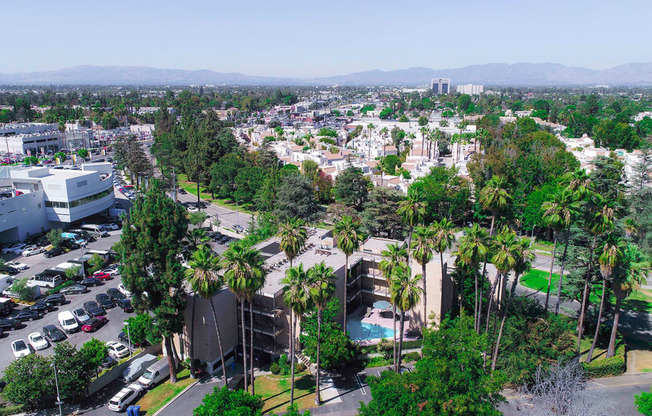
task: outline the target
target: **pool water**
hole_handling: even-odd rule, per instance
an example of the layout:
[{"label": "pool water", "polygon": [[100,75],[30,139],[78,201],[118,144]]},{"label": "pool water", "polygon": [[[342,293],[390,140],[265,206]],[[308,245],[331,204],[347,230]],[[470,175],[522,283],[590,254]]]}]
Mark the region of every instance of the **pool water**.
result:
[{"label": "pool water", "polygon": [[394,334],[393,328],[389,328],[374,324],[352,320],[347,323],[347,329],[352,340],[364,340],[386,338],[392,338]]}]

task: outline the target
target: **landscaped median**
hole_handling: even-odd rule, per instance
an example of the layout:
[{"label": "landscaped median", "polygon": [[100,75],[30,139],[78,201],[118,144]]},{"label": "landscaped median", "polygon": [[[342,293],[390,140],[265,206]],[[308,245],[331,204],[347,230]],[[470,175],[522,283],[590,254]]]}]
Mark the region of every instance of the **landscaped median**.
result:
[{"label": "landscaped median", "polygon": [[190,370],[183,368],[177,375],[177,382],[172,384],[169,379],[146,393],[137,403],[137,405],[141,406],[141,411],[146,412],[147,415],[153,415],[166,404],[169,402],[197,380],[190,377]]}]

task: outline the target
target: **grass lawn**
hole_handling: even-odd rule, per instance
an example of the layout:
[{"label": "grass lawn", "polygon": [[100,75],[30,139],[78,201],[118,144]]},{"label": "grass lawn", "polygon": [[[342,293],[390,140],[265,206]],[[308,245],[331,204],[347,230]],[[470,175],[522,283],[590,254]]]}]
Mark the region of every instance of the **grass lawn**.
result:
[{"label": "grass lawn", "polygon": [[[581,357],[580,362],[584,362],[592,343],[592,333],[590,337],[583,337],[581,341],[580,346]],[[607,345],[602,345],[598,342],[594,351],[592,358],[594,360],[604,359],[607,349]]]},{"label": "grass lawn", "polygon": [[550,255],[552,255],[553,248],[553,244],[554,243],[545,241],[537,240],[534,245],[535,249],[539,252],[545,252],[549,254]]},{"label": "grass lawn", "polygon": [[[272,411],[276,413],[285,412],[290,402],[290,375],[268,375],[257,377],[255,381],[256,394],[261,396],[264,403],[263,414]],[[295,374],[295,385],[294,400],[299,409],[306,409],[314,406],[315,380],[313,376],[308,372],[304,372]]]},{"label": "grass lawn", "polygon": [[[254,208],[252,204],[241,204],[237,207],[235,202],[228,198],[217,198],[213,199],[210,192],[202,186],[200,186],[200,199],[234,210],[238,208],[242,212],[250,214],[255,214]],[[197,196],[197,187],[195,182],[188,181],[185,174],[178,174],[177,177],[179,187],[183,189],[187,192],[193,195]]]},{"label": "grass lawn", "polygon": [[[629,297],[623,301],[622,306],[623,309],[645,312],[652,312],[652,291],[643,289],[639,289],[631,293]],[[548,285],[549,272],[533,269],[520,278],[520,284],[526,287],[545,293]],[[595,285],[590,297],[590,302],[595,304],[600,302],[600,298],[602,291],[601,285]],[[551,291],[552,294],[556,294],[559,278],[559,274],[553,273]],[[609,301],[614,305],[615,299],[612,295]],[[567,293],[563,287],[562,292]]]},{"label": "grass lawn", "polygon": [[194,381],[190,376],[190,372],[188,369],[184,369],[177,374],[178,383],[171,384],[169,380],[159,385],[145,394],[137,403],[137,404],[141,406],[141,410],[146,411],[148,415],[152,415]]},{"label": "grass lawn", "polygon": [[365,364],[365,368],[372,368],[393,365],[393,359],[386,359],[382,357],[373,357],[369,359],[369,361]]}]

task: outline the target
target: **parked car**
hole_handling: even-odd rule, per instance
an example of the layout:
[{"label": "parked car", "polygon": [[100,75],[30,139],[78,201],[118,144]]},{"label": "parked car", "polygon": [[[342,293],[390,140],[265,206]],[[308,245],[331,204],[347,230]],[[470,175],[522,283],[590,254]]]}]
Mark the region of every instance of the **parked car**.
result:
[{"label": "parked car", "polygon": [[120,292],[128,298],[129,298],[133,295],[132,294],[129,290],[127,290],[125,286],[121,282],[117,287]]},{"label": "parked car", "polygon": [[81,327],[82,331],[87,332],[93,332],[100,328],[109,321],[108,320],[107,318],[103,316],[99,316],[90,319]]},{"label": "parked car", "polygon": [[[130,343],[130,339],[125,332],[121,332],[118,336],[118,340],[127,345],[131,344]],[[132,342],[131,343],[132,348],[140,348],[141,346],[145,346],[149,344],[150,343],[146,340],[141,343],[138,343],[134,341]]]},{"label": "parked car", "polygon": [[26,245],[22,243],[16,243],[8,247],[3,248],[1,252],[4,254],[20,254],[23,250]]},{"label": "parked car", "polygon": [[87,286],[80,284],[73,284],[73,285],[62,288],[59,292],[64,295],[77,294],[82,294],[88,292],[88,290]]},{"label": "parked car", "polygon": [[116,365],[117,363],[117,361],[113,358],[110,356],[106,356],[106,357],[102,363],[99,367],[102,369],[108,369]]},{"label": "parked car", "polygon": [[32,349],[26,344],[24,340],[20,339],[17,340],[13,342],[12,342],[11,346],[13,354],[17,359],[31,354],[32,353]]},{"label": "parked car", "polygon": [[83,304],[84,311],[85,309],[91,317],[102,316],[106,315],[106,311],[97,304],[97,302],[93,301],[88,301]]},{"label": "parked car", "polygon": [[108,273],[103,272],[101,271],[97,271],[99,272],[95,272],[92,277],[95,278],[99,280],[107,280],[111,279],[111,275]]},{"label": "parked car", "polygon": [[11,267],[16,269],[20,271],[24,270],[29,269],[29,266],[25,264],[17,262],[13,261],[15,262],[9,262],[5,263],[5,266]]},{"label": "parked car", "polygon": [[108,231],[112,231],[119,230],[120,227],[117,224],[113,223],[103,223],[105,224],[101,224],[101,227]]},{"label": "parked car", "polygon": [[244,227],[238,224],[237,224],[233,226],[234,231],[238,232],[236,233],[241,233],[245,231]]},{"label": "parked car", "polygon": [[27,321],[31,321],[37,319],[43,318],[43,314],[28,308],[26,308],[20,311],[19,311],[17,315],[13,316],[13,318],[22,322]]},{"label": "parked car", "polygon": [[64,295],[60,294],[54,294],[47,296],[44,300],[44,302],[50,303],[54,305],[62,305],[66,303],[66,299]]},{"label": "parked car", "polygon": [[56,309],[53,304],[43,301],[37,301],[34,305],[30,306],[30,309],[44,314]]},{"label": "parked car", "polygon": [[134,312],[134,309],[130,299],[119,299],[115,301],[116,306],[123,310],[123,312],[128,313],[130,313]]},{"label": "parked car", "polygon": [[89,286],[98,286],[103,284],[103,282],[96,278],[92,277],[88,277],[83,279],[79,282],[80,284],[88,287]]},{"label": "parked car", "polygon": [[28,335],[28,341],[30,345],[35,349],[33,350],[41,350],[46,349],[49,345],[49,343],[46,338],[44,338],[42,334],[38,332],[33,332]]},{"label": "parked car", "polygon": [[106,273],[111,275],[112,276],[118,275],[119,273],[118,267],[114,265],[115,266],[111,266],[103,270],[103,273]]},{"label": "parked car", "polygon": [[58,320],[63,330],[68,333],[73,333],[79,331],[80,327],[72,312],[68,311],[63,311],[58,313]]},{"label": "parked car", "polygon": [[101,293],[96,295],[96,301],[99,305],[101,307],[105,309],[109,309],[114,307],[115,306],[114,302],[109,295],[108,295],[104,293]]},{"label": "parked car", "polygon": [[61,247],[55,247],[49,250],[44,253],[44,257],[49,258],[53,257],[58,256],[65,253],[65,249]]},{"label": "parked car", "polygon": [[44,248],[35,245],[32,245],[25,247],[22,252],[23,257],[28,257],[34,255],[44,252]]},{"label": "parked car", "polygon": [[144,387],[149,389],[153,387],[165,379],[170,376],[170,370],[168,362],[166,359],[162,359],[153,364],[146,369],[142,376],[138,379],[138,383]]},{"label": "parked car", "polygon": [[91,317],[83,308],[77,308],[72,311],[73,314],[79,323],[81,325],[82,325],[92,318]]},{"label": "parked car", "polygon": [[138,399],[144,390],[144,388],[136,383],[135,383],[123,388],[114,396],[110,400],[108,405],[108,409],[112,411],[119,412],[123,411],[125,408]]},{"label": "parked car", "polygon": [[125,299],[125,295],[118,290],[120,289],[114,288],[109,288],[111,289],[107,289],[106,294],[114,301],[118,300],[119,299]]},{"label": "parked car", "polygon": [[106,343],[109,355],[117,359],[123,358],[129,355],[129,349],[123,344],[117,341],[110,341]]},{"label": "parked car", "polygon": [[64,332],[60,329],[54,325],[47,325],[42,328],[43,336],[51,342],[59,342],[64,340],[67,338]]},{"label": "parked car", "polygon": [[15,319],[9,318],[5,319],[0,320],[0,329],[2,329],[6,331],[9,330],[15,330],[21,328],[23,325],[21,321]]}]

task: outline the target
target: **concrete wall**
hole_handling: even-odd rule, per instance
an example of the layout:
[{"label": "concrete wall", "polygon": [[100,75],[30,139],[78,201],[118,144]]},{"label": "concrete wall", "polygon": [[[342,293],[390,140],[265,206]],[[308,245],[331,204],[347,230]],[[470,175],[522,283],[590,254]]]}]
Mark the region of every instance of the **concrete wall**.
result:
[{"label": "concrete wall", "polygon": [[122,373],[132,361],[146,354],[158,355],[161,351],[161,345],[157,344],[146,348],[140,353],[120,364],[115,366],[98,378],[90,383],[87,389],[87,396],[93,395],[121,376]]},{"label": "concrete wall", "polygon": [[46,217],[44,202],[44,195],[42,190],[34,192],[20,195],[0,201],[0,242],[11,242],[24,239],[31,235],[37,234],[46,231],[50,228],[50,224]]}]

